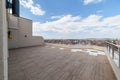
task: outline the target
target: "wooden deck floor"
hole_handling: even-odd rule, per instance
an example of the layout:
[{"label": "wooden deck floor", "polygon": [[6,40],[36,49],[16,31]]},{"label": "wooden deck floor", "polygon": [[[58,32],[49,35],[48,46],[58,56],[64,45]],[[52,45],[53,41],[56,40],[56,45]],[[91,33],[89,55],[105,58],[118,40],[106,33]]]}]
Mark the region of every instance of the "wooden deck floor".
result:
[{"label": "wooden deck floor", "polygon": [[69,51],[71,50],[67,49],[61,50],[59,48],[43,47],[28,47],[30,48],[25,48],[10,50],[9,67],[9,80],[116,80],[116,78],[110,65],[108,61],[106,56],[102,55],[96,56],[91,56],[85,53],[80,52],[74,53]]}]

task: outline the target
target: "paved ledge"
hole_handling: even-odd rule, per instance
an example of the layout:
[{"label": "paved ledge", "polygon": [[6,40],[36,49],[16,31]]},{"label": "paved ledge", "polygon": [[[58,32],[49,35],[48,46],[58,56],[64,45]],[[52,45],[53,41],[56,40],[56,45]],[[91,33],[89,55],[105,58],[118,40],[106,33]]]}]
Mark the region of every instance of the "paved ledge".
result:
[{"label": "paved ledge", "polygon": [[86,49],[94,49],[102,51],[105,51],[107,49],[105,47],[93,45],[82,45],[76,44],[78,45],[72,45],[60,44],[47,43],[46,44],[46,45],[59,47],[67,48],[71,49],[72,48],[79,48],[83,49],[81,48]]}]

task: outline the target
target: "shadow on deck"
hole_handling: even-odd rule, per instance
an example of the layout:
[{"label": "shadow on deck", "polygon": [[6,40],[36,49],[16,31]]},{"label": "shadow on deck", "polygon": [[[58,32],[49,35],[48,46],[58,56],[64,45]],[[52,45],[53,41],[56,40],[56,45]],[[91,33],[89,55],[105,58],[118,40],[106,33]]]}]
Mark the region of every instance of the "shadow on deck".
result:
[{"label": "shadow on deck", "polygon": [[106,56],[107,55],[101,55],[95,56],[89,55],[83,52],[71,52],[69,48],[63,49],[58,47],[54,47],[48,46],[41,47],[37,46],[39,47],[32,47],[16,49],[10,50],[9,65],[9,80],[116,80],[116,78],[112,69]]}]

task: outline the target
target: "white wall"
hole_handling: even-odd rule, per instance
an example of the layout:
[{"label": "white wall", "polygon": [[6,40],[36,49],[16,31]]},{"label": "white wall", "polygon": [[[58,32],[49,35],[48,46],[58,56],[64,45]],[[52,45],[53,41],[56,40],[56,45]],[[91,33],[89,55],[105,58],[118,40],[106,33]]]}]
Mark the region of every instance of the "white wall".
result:
[{"label": "white wall", "polygon": [[[13,39],[9,39],[9,48],[14,48],[25,47],[30,46],[43,45],[44,44],[44,40],[43,37],[39,36],[39,37],[32,36],[32,21],[21,17],[18,18],[20,19],[15,19],[18,17],[14,18],[16,17],[12,15],[10,19],[11,21],[9,27],[9,31],[10,29],[12,36],[13,34]],[[15,24],[14,20],[15,21],[18,20]],[[27,37],[25,37],[26,34]]]},{"label": "white wall", "polygon": [[7,39],[7,26],[6,13],[5,4],[5,0],[0,0],[0,80],[8,80],[8,61],[7,60],[8,56],[8,52]]},{"label": "white wall", "polygon": [[10,28],[15,29],[19,29],[19,27],[18,24],[19,26],[18,20],[19,22],[19,17],[14,16],[10,14],[8,14],[9,27]]},{"label": "white wall", "polygon": [[18,46],[19,40],[18,36],[19,38],[18,34],[18,30],[14,29],[8,29],[10,30],[12,35],[13,35],[13,39],[7,39],[10,41],[8,42],[9,48],[17,48]]}]

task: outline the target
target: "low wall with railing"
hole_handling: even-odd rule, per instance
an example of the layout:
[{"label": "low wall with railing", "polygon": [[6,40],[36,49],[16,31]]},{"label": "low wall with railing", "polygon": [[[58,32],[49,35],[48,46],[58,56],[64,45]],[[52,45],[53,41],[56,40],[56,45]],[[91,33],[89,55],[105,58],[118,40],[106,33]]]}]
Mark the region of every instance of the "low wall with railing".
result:
[{"label": "low wall with railing", "polygon": [[108,59],[113,69],[118,80],[120,80],[120,46],[118,46],[112,43],[106,42],[106,47],[107,47],[106,51]]}]

